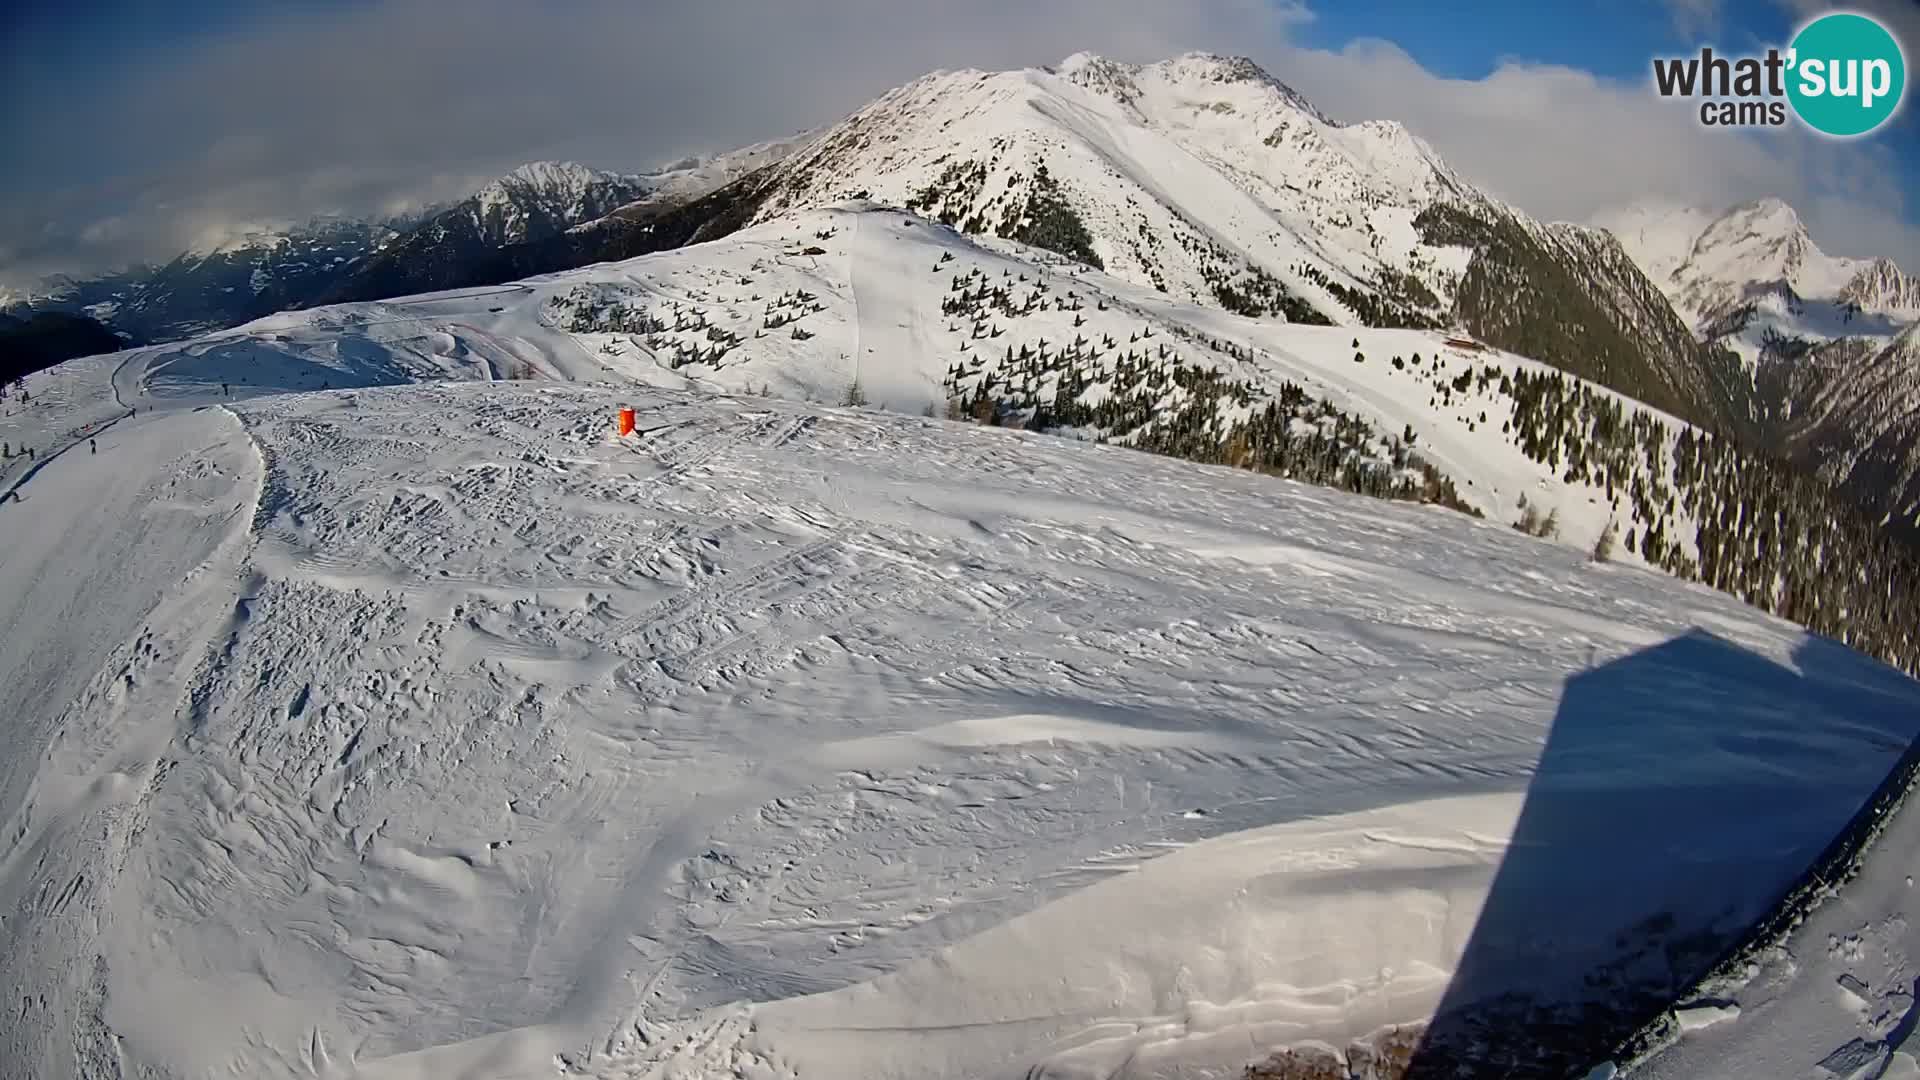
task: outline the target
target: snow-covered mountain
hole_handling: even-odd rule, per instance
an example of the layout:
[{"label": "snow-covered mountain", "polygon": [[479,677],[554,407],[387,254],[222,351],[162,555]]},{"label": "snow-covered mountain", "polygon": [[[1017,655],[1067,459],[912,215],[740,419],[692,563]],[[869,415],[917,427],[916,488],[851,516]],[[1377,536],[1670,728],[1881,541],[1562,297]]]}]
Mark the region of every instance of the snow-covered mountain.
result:
[{"label": "snow-covered mountain", "polygon": [[1889,339],[1920,316],[1920,282],[1887,259],[1857,259],[1828,255],[1815,244],[1795,210],[1782,200],[1769,198],[1741,204],[1718,214],[1687,207],[1637,206],[1602,216],[1599,222],[1618,236],[1628,251],[1700,333],[1725,342],[1755,365],[1771,340],[1782,335],[1817,342],[1856,336]]},{"label": "snow-covered mountain", "polygon": [[[753,145],[727,154],[681,161],[655,173],[631,175],[597,171],[577,164],[545,162],[526,165],[482,188],[474,195],[440,211],[381,252],[325,296],[326,301],[366,300],[512,279],[541,267],[522,266],[526,252],[572,247],[569,230],[595,220],[658,212],[693,201],[753,170],[779,161],[802,137]],[[562,265],[578,265],[563,256]]]},{"label": "snow-covered mountain", "polygon": [[[1712,591],[1562,546],[1508,528],[1516,492],[1560,512],[1567,534],[1601,523],[1610,485],[1674,506],[1689,461],[1670,424],[1522,357],[1448,345],[1442,332],[1285,324],[1177,299],[1014,240],[972,240],[928,220],[860,202],[764,223],[712,244],[510,285],[289,313],[195,340],[69,363],[31,377],[32,403],[0,402],[0,438],[42,453],[0,466],[0,761],[0,984],[21,988],[0,1026],[0,1059],[47,1080],[112,1075],[788,1078],[1231,1077],[1565,1076],[1586,1069],[1693,982],[1822,851],[1915,735],[1920,687],[1885,667]],[[1487,518],[1311,487],[1265,471],[1384,493],[1400,479],[1440,492],[1407,453],[1423,452]],[[1568,442],[1546,413],[1633,431],[1632,444]],[[1213,436],[1237,470],[1176,460]],[[951,404],[1002,429],[916,416]],[[809,405],[807,396],[883,401],[890,410]]]},{"label": "snow-covered mountain", "polygon": [[1825,256],[1813,243],[1796,212],[1781,200],[1769,198],[1741,204],[1711,218],[1692,207],[1663,212],[1649,207],[1627,211],[1618,223],[1608,222],[1655,279],[1672,294],[1683,312],[1698,321],[1709,321],[1767,291],[1783,287],[1796,296],[1835,298],[1859,267],[1858,261]]},{"label": "snow-covered mountain", "polygon": [[1271,319],[1346,326],[1457,327],[1492,344],[1529,354],[1715,430],[1737,426],[1752,414],[1735,363],[1692,337],[1667,300],[1605,231],[1540,223],[1467,185],[1426,144],[1392,121],[1340,124],[1248,60],[1197,53],[1139,66],[1081,53],[1048,70],[939,72],[896,89],[828,128],[639,176],[617,176],[570,165],[530,165],[432,218],[361,263],[322,299],[369,300],[433,289],[496,283],[666,249],[857,196],[924,212],[967,233],[1017,239],[1061,253],[1174,299]]},{"label": "snow-covered mountain", "polygon": [[1889,342],[1865,336],[1786,348],[1762,360],[1759,381],[1762,400],[1768,404],[1768,429],[1794,458],[1897,527],[1920,536],[1920,323],[1914,323]]},{"label": "snow-covered mountain", "polygon": [[1889,258],[1876,258],[1857,268],[1839,294],[1840,298],[1864,311],[1885,313],[1920,320],[1920,278],[1905,272]]},{"label": "snow-covered mountain", "polygon": [[650,184],[640,176],[606,172],[569,162],[537,162],[525,164],[487,184],[465,200],[441,212],[430,225],[451,229],[453,219],[464,219],[481,241],[495,248],[552,235],[570,225],[595,218],[650,191]]},{"label": "snow-covered mountain", "polygon": [[1338,124],[1249,60],[1200,54],[1134,66],[1081,53],[1050,70],[938,72],[887,93],[774,164],[688,205],[592,223],[558,246],[512,264],[522,275],[645,254],[857,196],[915,209],[972,235],[1017,239],[1057,252],[1178,300],[1277,320],[1349,326],[1460,327],[1492,343],[1515,348],[1709,426],[1744,413],[1721,361],[1699,343],[1607,232],[1574,226],[1546,226],[1470,187],[1420,140],[1390,121]]},{"label": "snow-covered mountain", "polygon": [[38,291],[0,294],[0,310],[24,316],[37,311],[74,312],[95,318],[137,342],[169,341],[345,296],[380,298],[491,275],[502,250],[544,241],[576,225],[619,211],[633,212],[692,200],[784,155],[797,141],[791,138],[676,163],[651,174],[612,174],[565,162],[532,162],[488,183],[463,200],[406,217],[376,222],[330,218],[287,229],[253,228],[185,253],[160,266],[142,266],[91,278],[57,279]]},{"label": "snow-covered mountain", "polygon": [[1868,508],[1904,528],[1920,527],[1920,358],[1914,349],[1914,327],[1920,324],[1920,281],[1886,259],[1831,257],[1814,243],[1794,209],[1778,199],[1769,199],[1738,205],[1720,215],[1687,208],[1636,207],[1604,219],[1652,279],[1660,284],[1705,340],[1725,344],[1742,358],[1752,378],[1759,436],[1842,488]]},{"label": "snow-covered mountain", "polygon": [[1445,290],[1433,303],[1404,303],[1404,316],[1441,316],[1448,283],[1464,270],[1463,252],[1424,244],[1413,223],[1420,211],[1441,197],[1477,198],[1427,147],[1394,123],[1335,126],[1296,93],[1245,60],[1197,54],[1135,67],[1082,53],[1053,70],[938,72],[882,96],[782,163],[776,188],[757,210],[757,221],[861,192],[892,205],[910,205],[970,232],[1059,232],[1054,243],[1131,281],[1156,286],[1177,299],[1218,305],[1221,287],[1274,283],[1252,301],[1284,315],[1290,301],[1305,321],[1368,322],[1358,304],[1335,290],[1373,294],[1384,275],[1413,272],[1427,286]]},{"label": "snow-covered mountain", "polygon": [[818,129],[712,154],[691,156],[671,163],[645,176],[649,187],[648,195],[615,213],[626,212],[635,213],[665,201],[686,201],[698,198],[756,171],[776,164],[818,136]]},{"label": "snow-covered mountain", "polygon": [[368,260],[321,298],[330,301],[380,298],[461,285],[508,247],[547,240],[582,222],[598,218],[650,194],[654,181],[647,177],[598,171],[573,163],[543,162],[526,164],[484,186],[470,196],[436,212]]}]

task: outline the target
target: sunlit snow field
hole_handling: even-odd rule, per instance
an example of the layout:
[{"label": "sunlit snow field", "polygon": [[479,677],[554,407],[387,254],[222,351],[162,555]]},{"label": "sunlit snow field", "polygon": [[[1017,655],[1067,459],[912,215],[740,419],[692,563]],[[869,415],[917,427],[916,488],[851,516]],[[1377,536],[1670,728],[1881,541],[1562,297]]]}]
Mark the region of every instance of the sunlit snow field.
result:
[{"label": "sunlit snow field", "polygon": [[[1823,848],[1914,737],[1920,688],[1888,669],[1715,593],[1442,509],[1391,504],[1112,447],[737,392],[610,381],[647,372],[538,322],[545,281],[511,294],[442,297],[404,321],[390,303],[285,316],[194,343],[78,362],[28,380],[40,407],[8,411],[6,432],[46,447],[0,520],[0,987],[0,1074],[25,1076],[758,1077],[1232,1076],[1276,1048],[1365,1040],[1445,1014],[1402,1039],[1435,1056],[1471,1036],[1578,1044],[1577,1009],[1621,1022],[1701,971]],[[833,317],[883,364],[912,340],[866,285],[847,282]],[[877,368],[872,382],[937,385],[939,366]],[[1379,384],[1370,398],[1386,420],[1421,403]],[[1522,464],[1499,459],[1479,476],[1523,484]],[[399,383],[498,376],[517,364],[535,381]],[[614,436],[618,405],[637,408],[638,432]],[[828,393],[842,372],[790,367]]]}]

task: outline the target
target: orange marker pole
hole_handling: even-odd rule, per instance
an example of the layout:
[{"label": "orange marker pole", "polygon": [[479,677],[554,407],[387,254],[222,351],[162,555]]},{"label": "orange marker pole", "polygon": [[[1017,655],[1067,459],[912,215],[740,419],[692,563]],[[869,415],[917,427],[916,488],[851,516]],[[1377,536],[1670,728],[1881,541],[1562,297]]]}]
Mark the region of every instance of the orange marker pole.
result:
[{"label": "orange marker pole", "polygon": [[631,435],[635,429],[635,411],[630,407],[623,407],[618,411],[617,428],[619,436]]}]

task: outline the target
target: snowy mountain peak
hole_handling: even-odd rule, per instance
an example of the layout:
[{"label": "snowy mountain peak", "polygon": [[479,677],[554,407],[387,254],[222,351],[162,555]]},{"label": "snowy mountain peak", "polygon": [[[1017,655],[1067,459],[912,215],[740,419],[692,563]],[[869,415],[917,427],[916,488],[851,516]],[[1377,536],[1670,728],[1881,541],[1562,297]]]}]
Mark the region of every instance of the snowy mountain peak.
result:
[{"label": "snowy mountain peak", "polygon": [[1810,472],[1833,480],[1840,489],[1889,522],[1920,523],[1920,457],[1913,434],[1920,424],[1920,282],[1883,257],[1870,260],[1831,256],[1819,249],[1794,207],[1775,197],[1742,203],[1718,214],[1694,208],[1645,205],[1602,216],[1600,223],[1611,230],[1702,339],[1732,351],[1747,369],[1755,422],[1765,438]]},{"label": "snowy mountain peak", "polygon": [[576,223],[598,217],[647,194],[654,185],[648,178],[600,171],[572,162],[541,161],[524,164],[478,190],[465,205],[477,231],[490,243],[498,245],[521,242],[550,235]]},{"label": "snowy mountain peak", "polygon": [[1736,265],[1745,269],[1750,280],[1785,280],[1798,286],[1797,278],[1811,257],[1820,255],[1798,214],[1788,204],[1776,198],[1766,198],[1734,206],[1694,240],[1693,259],[1706,265]]},{"label": "snowy mountain peak", "polygon": [[1153,70],[1164,73],[1171,78],[1183,78],[1221,83],[1238,82],[1263,82],[1281,85],[1256,62],[1245,56],[1230,56],[1205,52],[1193,51],[1148,66]]},{"label": "snowy mountain peak", "polygon": [[291,234],[301,230],[284,224],[275,225],[252,222],[223,225],[205,231],[187,246],[178,258],[197,259],[250,251],[271,251],[286,245]]},{"label": "snowy mountain peak", "polygon": [[1795,208],[1779,198],[1764,198],[1742,203],[1717,214],[1692,208],[1646,205],[1603,215],[1598,223],[1616,234],[1636,261],[1687,317],[1698,325],[1716,324],[1754,301],[1777,295],[1828,304],[1857,303],[1862,309],[1891,315],[1920,304],[1920,286],[1886,259],[1876,262],[1828,255],[1817,246]]},{"label": "snowy mountain peak", "polygon": [[1795,232],[1805,235],[1804,226],[1796,210],[1788,203],[1777,197],[1764,197],[1735,205],[1723,215],[1723,219],[1745,222],[1758,229],[1764,228],[1771,231],[1783,234]]},{"label": "snowy mountain peak", "polygon": [[1840,298],[1863,309],[1920,315],[1920,279],[1906,273],[1890,259],[1882,257],[1873,260],[1857,273],[1840,291]]},{"label": "snowy mountain peak", "polygon": [[1445,304],[1464,252],[1425,249],[1412,220],[1435,199],[1458,197],[1464,187],[1425,145],[1396,124],[1335,125],[1298,94],[1246,58],[1196,52],[1141,66],[1082,51],[1047,69],[938,72],[886,93],[822,134],[757,183],[752,220],[766,222],[798,210],[831,206],[856,194],[918,211],[964,231],[1030,243],[1182,299],[1297,320],[1351,322],[1380,317],[1365,298],[1410,273],[1429,280],[1400,300],[1436,310]]},{"label": "snowy mountain peak", "polygon": [[1057,73],[1070,78],[1090,70],[1106,70],[1130,73],[1138,70],[1138,65],[1128,64],[1105,57],[1089,51],[1079,51],[1067,57],[1051,69]]},{"label": "snowy mountain peak", "polygon": [[1250,58],[1199,52],[1191,52],[1147,66],[1145,71],[1170,84],[1200,87],[1240,84],[1252,84],[1273,92],[1287,106],[1305,113],[1320,123],[1332,125],[1332,121],[1300,93],[1272,75]]},{"label": "snowy mountain peak", "polygon": [[613,184],[630,186],[639,183],[639,178],[597,170],[572,162],[541,161],[523,164],[480,189],[475,196],[484,206],[510,201],[521,193],[532,191],[548,197],[577,198],[597,187]]},{"label": "snowy mountain peak", "polygon": [[1068,57],[1051,70],[1077,85],[1097,93],[1102,93],[1124,102],[1130,102],[1138,96],[1139,90],[1135,80],[1141,70],[1139,66],[1116,61],[1088,52],[1080,52]]},{"label": "snowy mountain peak", "polygon": [[1267,72],[1251,58],[1193,51],[1165,60],[1143,65],[1126,63],[1089,52],[1077,52],[1047,70],[1089,90],[1129,104],[1141,95],[1141,83],[1151,83],[1180,94],[1196,96],[1209,94],[1223,86],[1248,83],[1274,95],[1283,106],[1306,113],[1321,124],[1333,123],[1303,96]]},{"label": "snowy mountain peak", "polygon": [[592,181],[599,175],[598,171],[575,162],[557,161],[537,161],[523,164],[507,174],[507,178],[527,183],[539,184],[544,186],[575,185]]}]

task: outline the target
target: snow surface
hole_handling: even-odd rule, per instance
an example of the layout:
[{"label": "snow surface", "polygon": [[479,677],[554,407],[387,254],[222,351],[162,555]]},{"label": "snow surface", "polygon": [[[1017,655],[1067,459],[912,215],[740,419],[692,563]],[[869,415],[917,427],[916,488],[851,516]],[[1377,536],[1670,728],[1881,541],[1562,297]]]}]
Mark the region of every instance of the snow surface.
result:
[{"label": "snow surface", "polygon": [[[1516,998],[1545,1011],[1671,993],[1772,904],[1852,814],[1916,734],[1920,688],[1895,672],[1708,590],[1520,536],[1503,524],[1081,442],[915,417],[960,346],[938,309],[956,273],[1045,275],[1083,297],[1087,337],[1151,327],[1195,358],[1300,381],[1387,424],[1416,423],[1438,459],[1492,507],[1520,488],[1573,501],[1480,425],[1426,407],[1427,384],[1384,363],[1393,352],[1445,353],[1431,334],[1279,326],[1206,311],[1008,244],[992,251],[899,212],[850,207],[763,226],[716,244],[504,286],[280,315],[189,342],[79,361],[28,378],[31,406],[8,402],[0,429],[39,448],[33,469],[8,461],[0,536],[0,988],[0,1061],[30,1077],[133,1075],[288,1077],[1228,1077],[1282,1046],[1345,1046],[1442,1013],[1431,1031]],[[807,337],[747,337],[736,360],[674,368],[629,336],[565,333],[554,301],[587,290],[754,323],[777,295],[808,290]],[[824,408],[855,376],[897,412]],[[1049,311],[1018,334],[1070,338],[1073,314]],[[1746,1008],[1694,1034],[1714,1038],[1762,1015]],[[613,434],[617,405],[637,408],[635,436]],[[1245,344],[1242,362],[1204,340]]]},{"label": "snow surface", "polygon": [[1908,802],[1868,852],[1861,873],[1827,898],[1785,941],[1756,958],[1736,984],[1714,988],[1736,1015],[1708,1030],[1692,1031],[1631,1075],[1657,1080],[1728,1080],[1761,1076],[1893,1078],[1920,1075],[1920,1042],[1912,1038],[1920,1010],[1920,899],[1913,884],[1914,863],[1920,852],[1920,810]]}]

